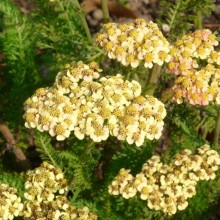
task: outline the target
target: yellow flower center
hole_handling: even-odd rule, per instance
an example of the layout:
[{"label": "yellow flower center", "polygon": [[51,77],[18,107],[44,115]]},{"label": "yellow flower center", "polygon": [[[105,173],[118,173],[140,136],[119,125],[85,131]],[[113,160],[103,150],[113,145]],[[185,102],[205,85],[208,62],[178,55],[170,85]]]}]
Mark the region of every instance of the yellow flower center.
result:
[{"label": "yellow flower center", "polygon": [[124,116],[123,121],[124,125],[126,126],[134,124],[134,118],[131,116]]},{"label": "yellow flower center", "polygon": [[66,105],[66,106],[63,107],[63,112],[66,114],[72,114],[73,112],[73,110],[71,106]]},{"label": "yellow flower center", "polygon": [[59,124],[60,125],[57,125],[54,129],[55,134],[56,132],[56,135],[62,135],[65,131],[64,126]]},{"label": "yellow flower center", "polygon": [[141,96],[137,96],[139,97],[134,98],[133,103],[141,105],[145,103],[146,100],[145,97]]},{"label": "yellow flower center", "polygon": [[116,108],[115,110],[114,108],[113,114],[114,116],[119,117],[123,116],[123,112],[120,108]]},{"label": "yellow flower center", "polygon": [[34,113],[26,113],[25,118],[26,121],[29,122],[33,122],[35,118],[36,117]]},{"label": "yellow flower center", "polygon": [[48,118],[44,116],[40,116],[39,120],[39,124],[44,125],[48,125],[49,123],[49,119]]},{"label": "yellow flower center", "polygon": [[129,54],[126,58],[126,61],[129,63],[131,63],[135,61],[135,56],[133,54]]},{"label": "yellow flower center", "polygon": [[104,45],[104,48],[107,52],[111,51],[113,47],[113,43],[112,42],[108,42]]},{"label": "yellow flower center", "polygon": [[45,88],[40,88],[36,90],[35,95],[38,97],[45,95],[47,91]]},{"label": "yellow flower center", "polygon": [[134,116],[138,115],[138,111],[135,106],[128,106],[126,111],[128,115]]},{"label": "yellow flower center", "polygon": [[147,53],[144,58],[145,60],[145,62],[150,63],[153,61],[153,57],[152,53]]},{"label": "yellow flower center", "polygon": [[117,55],[121,55],[125,52],[122,46],[117,46],[115,50],[115,54]]},{"label": "yellow flower center", "polygon": [[52,117],[56,117],[60,116],[60,111],[57,109],[53,109],[53,111],[52,109],[50,113]]},{"label": "yellow flower center", "polygon": [[158,56],[161,60],[165,60],[166,59],[168,54],[164,51],[160,51],[158,55]]}]

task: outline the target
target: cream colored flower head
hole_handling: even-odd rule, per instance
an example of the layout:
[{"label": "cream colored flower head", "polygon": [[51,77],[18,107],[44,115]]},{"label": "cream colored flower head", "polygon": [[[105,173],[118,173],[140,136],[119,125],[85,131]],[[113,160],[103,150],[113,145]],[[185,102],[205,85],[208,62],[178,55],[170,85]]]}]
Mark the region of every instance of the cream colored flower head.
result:
[{"label": "cream colored flower head", "polygon": [[130,144],[135,144],[137,147],[143,145],[146,139],[152,140],[159,139],[162,133],[164,123],[163,120],[166,115],[164,104],[157,99],[151,96],[141,96],[141,85],[135,80],[130,81],[125,79],[120,73],[114,76],[99,77],[99,72],[103,71],[93,62],[87,65],[79,61],[75,66],[66,65],[66,68],[57,75],[54,85],[49,88],[41,88],[36,91],[34,95],[25,102],[25,115],[24,113],[25,125],[28,128],[36,128],[42,132],[46,131],[53,137],[60,141],[64,140],[69,137],[72,133],[80,140],[89,137],[95,142],[99,142],[107,140],[110,135],[115,137],[119,140],[125,140]]},{"label": "cream colored flower head", "polygon": [[88,207],[77,208],[70,204],[67,197],[64,195],[68,192],[67,182],[61,170],[46,162],[43,162],[40,167],[39,167],[34,170],[27,173],[27,180],[25,184],[26,193],[24,195],[26,199],[23,210],[22,209],[22,214],[26,220],[32,220],[33,218],[37,220],[46,219],[51,219],[55,220],[64,219],[84,219],[86,220],[97,219],[97,215],[91,212]]},{"label": "cream colored flower head", "polygon": [[109,186],[107,191],[112,195],[120,195],[126,199],[137,196],[142,200],[146,200],[147,205],[150,209],[159,210],[169,215],[173,215],[178,211],[184,210],[188,205],[188,199],[196,195],[196,186],[198,181],[203,180],[213,180],[216,176],[215,172],[217,171],[220,164],[220,157],[217,151],[213,150],[208,145],[204,145],[198,148],[198,154],[193,154],[191,150],[186,149],[176,154],[170,164],[163,164],[160,157],[156,155],[153,156],[143,164],[141,172],[136,175],[135,177],[131,175],[129,170],[122,168]]},{"label": "cream colored flower head", "polygon": [[24,214],[25,220],[32,220],[34,215],[34,219],[38,220],[45,219],[57,220],[64,219],[80,219],[91,220],[95,220],[97,219],[97,215],[96,215],[90,211],[88,207],[78,208],[74,207],[76,206],[71,205],[66,196],[60,196],[60,195],[55,197],[52,201],[44,200],[40,202],[38,201],[33,201],[31,202],[29,201],[25,203],[25,207],[23,212]]},{"label": "cream colored flower head", "polygon": [[35,201],[35,200],[40,202],[44,200],[52,201],[57,193],[62,194],[64,194],[68,190],[66,178],[65,180],[64,175],[61,170],[46,162],[43,162],[40,167],[36,168],[35,170],[29,171],[28,170],[27,176],[28,176],[26,181],[25,184],[26,193],[24,195],[27,200],[31,201]]},{"label": "cream colored flower head", "polygon": [[14,188],[13,188],[6,184],[0,184],[0,219],[2,220],[6,220],[10,219],[11,220],[18,216],[22,215],[23,205],[22,201],[21,203],[21,199],[17,194],[17,190]]},{"label": "cream colored flower head", "polygon": [[142,62],[146,68],[152,68],[153,64],[161,65],[165,62],[169,61],[171,57],[169,54],[170,46],[167,40],[166,40],[156,24],[152,22],[146,23],[145,20],[139,18],[139,19],[134,20],[134,22],[126,24],[122,24],[110,23],[104,24],[102,29],[96,37],[96,43],[102,47],[107,54],[110,59],[115,59],[122,63],[122,64],[126,66],[130,65],[133,68],[137,68]]}]

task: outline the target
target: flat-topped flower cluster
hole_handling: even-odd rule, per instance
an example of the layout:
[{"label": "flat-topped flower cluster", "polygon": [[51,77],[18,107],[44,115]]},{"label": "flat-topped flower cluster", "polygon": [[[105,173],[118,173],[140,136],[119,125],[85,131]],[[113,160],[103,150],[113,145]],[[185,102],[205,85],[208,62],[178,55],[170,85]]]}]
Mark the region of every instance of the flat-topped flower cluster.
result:
[{"label": "flat-topped flower cluster", "polygon": [[27,200],[32,201],[36,200],[36,201],[40,202],[44,200],[50,201],[54,200],[56,193],[60,194],[62,195],[68,191],[67,183],[61,170],[61,169],[55,167],[45,162],[40,165],[41,166],[33,170],[27,172],[27,179],[25,183],[25,186],[26,192],[24,195]]},{"label": "flat-topped flower cluster", "polygon": [[156,23],[150,22],[147,24],[144,19],[137,18],[133,23],[123,24],[111,23],[104,24],[102,29],[96,37],[96,43],[102,47],[107,54],[110,59],[116,59],[124,65],[126,66],[131,65],[134,69],[142,63],[144,63],[145,68],[152,68],[154,64],[162,65],[164,62],[168,62],[172,56],[169,55],[170,47],[168,42],[159,29]]},{"label": "flat-topped flower cluster", "polygon": [[89,207],[77,208],[71,205],[64,193],[66,193],[68,189],[66,180],[61,170],[51,165],[46,162],[45,161],[42,165],[34,170],[27,172],[28,178],[25,184],[25,187],[27,191],[24,195],[26,199],[24,204],[23,215],[25,220],[74,220],[72,219],[96,220],[98,217],[87,208]]},{"label": "flat-topped flower cluster", "polygon": [[157,99],[151,96],[141,96],[141,86],[137,81],[133,81],[124,80],[122,75],[118,74],[115,76],[108,76],[99,78],[99,72],[101,72],[97,64],[93,62],[87,65],[80,62],[73,66],[69,66],[57,75],[54,85],[48,88],[41,88],[36,91],[33,96],[28,99],[25,104],[25,111],[24,118],[26,122],[25,125],[28,128],[36,128],[41,131],[47,131],[51,136],[55,136],[59,140],[64,140],[73,132],[78,139],[82,139],[88,136],[95,142],[99,142],[106,139],[111,135],[115,137],[119,140],[125,140],[130,144],[134,143],[138,146],[142,145],[147,137],[148,140],[158,139],[161,135],[164,123],[163,120],[166,115],[164,104]]},{"label": "flat-topped flower cluster", "polygon": [[21,199],[17,194],[17,190],[14,188],[6,184],[0,184],[0,219],[3,220],[13,219],[13,218],[18,216],[22,214],[21,213],[23,209],[23,205],[21,201]]},{"label": "flat-topped flower cluster", "polygon": [[121,195],[125,198],[128,199],[138,195],[142,200],[146,200],[148,208],[156,210],[160,210],[169,215],[173,215],[179,210],[184,210],[188,205],[188,199],[192,197],[196,194],[196,185],[199,180],[213,180],[216,176],[215,172],[217,171],[220,164],[220,157],[216,150],[212,150],[209,145],[204,145],[198,148],[198,154],[193,155],[190,150],[186,149],[181,152],[176,154],[174,158],[169,165],[162,163],[160,156],[153,156],[144,164],[140,173],[135,176],[131,175],[129,170],[122,168],[109,186],[108,189],[109,193],[113,195]]},{"label": "flat-topped flower cluster", "polygon": [[173,89],[173,100],[179,104],[185,100],[194,106],[195,104],[202,105],[207,105],[211,102],[216,102],[214,103],[220,104],[220,94],[219,88],[220,84],[219,80],[220,76],[220,71],[219,67],[220,61],[220,56],[219,52],[214,51],[214,46],[218,46],[218,42],[215,35],[211,33],[211,31],[207,29],[203,30],[198,30],[192,33],[185,35],[174,44],[171,50],[172,59],[168,64],[168,71],[178,76],[176,80]]},{"label": "flat-topped flower cluster", "polygon": [[67,186],[67,182],[61,170],[51,165],[46,162],[45,161],[42,165],[34,170],[27,173],[27,180],[25,184],[25,188],[27,192],[23,194],[26,200],[23,204],[20,197],[17,194],[17,190],[11,187],[6,184],[0,184],[0,220],[11,220],[18,216],[22,216],[26,220],[92,220],[96,220],[97,216],[89,210],[89,208],[85,206],[81,208],[77,208],[70,204],[65,194],[68,190]]}]

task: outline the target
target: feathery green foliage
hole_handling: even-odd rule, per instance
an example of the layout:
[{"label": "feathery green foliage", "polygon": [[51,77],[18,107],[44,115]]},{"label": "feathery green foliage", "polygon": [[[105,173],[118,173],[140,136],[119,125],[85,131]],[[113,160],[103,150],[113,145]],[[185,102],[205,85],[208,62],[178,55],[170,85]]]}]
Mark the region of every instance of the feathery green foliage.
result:
[{"label": "feathery green foliage", "polygon": [[177,39],[177,37],[182,35],[188,31],[189,30],[193,28],[192,24],[195,24],[197,29],[202,27],[198,27],[198,22],[200,23],[201,22],[197,20],[201,18],[202,14],[207,15],[209,15],[214,9],[215,5],[213,1],[211,0],[172,0],[166,1],[168,0],[164,0],[160,1],[161,10],[160,15],[160,19],[157,20],[160,25],[164,24],[168,25],[170,30],[169,33],[169,37],[170,41],[173,41]]},{"label": "feathery green foliage", "polygon": [[[32,24],[25,15],[21,15],[19,9],[9,0],[4,0],[0,2],[0,15],[2,15],[3,21],[3,32],[0,33],[0,50],[2,50],[5,56],[5,61],[7,65],[3,70],[1,74],[4,80],[3,85],[1,96],[1,100],[3,100],[4,108],[5,109],[1,109],[3,116],[4,114],[5,119],[14,123],[19,124],[21,123],[22,114],[22,109],[20,107],[30,94],[34,90],[36,85],[39,81],[39,75],[35,65],[34,57],[35,57],[34,41],[33,41],[31,32],[32,28]],[[8,99],[3,98],[7,95]]]},{"label": "feathery green foliage", "polygon": [[[49,3],[43,0],[35,0],[35,7],[33,13],[34,27],[36,31],[35,33],[35,37],[37,41],[36,44],[39,49],[43,50],[44,55],[43,58],[45,64],[55,75],[59,69],[63,68],[64,64],[71,62],[80,60],[85,61],[92,60],[99,57],[101,55],[100,50],[91,43],[88,39],[84,29],[80,22],[82,22],[80,18],[84,16],[76,3],[77,1],[62,0],[58,0],[54,2]],[[51,63],[48,63],[48,59],[49,59]]]},{"label": "feathery green foliage", "polygon": [[51,138],[46,134],[38,132],[36,136],[37,151],[40,152],[40,155],[43,161],[47,161],[52,164],[56,167],[60,167],[63,171],[66,177],[69,182],[69,186],[72,192],[73,192],[73,196],[77,197],[80,192],[86,189],[90,189],[91,185],[92,175],[97,164],[100,156],[99,152],[95,149],[91,149],[84,155],[78,156],[72,151],[61,150],[59,151],[54,149],[54,147],[50,144]]},{"label": "feathery green foliage", "polygon": [[5,183],[3,184],[8,184],[8,185],[17,189],[18,193],[18,195],[22,198],[23,198],[24,190],[25,192],[24,185],[24,178],[20,175],[15,172],[11,173],[7,172],[1,172],[0,179],[0,184]]}]

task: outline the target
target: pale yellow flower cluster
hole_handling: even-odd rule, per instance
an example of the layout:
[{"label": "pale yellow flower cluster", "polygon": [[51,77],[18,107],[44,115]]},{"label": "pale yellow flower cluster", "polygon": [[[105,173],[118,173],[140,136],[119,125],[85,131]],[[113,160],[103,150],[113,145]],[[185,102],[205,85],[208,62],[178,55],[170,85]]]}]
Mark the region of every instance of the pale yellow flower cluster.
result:
[{"label": "pale yellow flower cluster", "polygon": [[207,145],[202,145],[198,150],[198,154],[193,155],[191,151],[187,149],[175,155],[175,156],[169,165],[163,164],[159,156],[152,156],[144,165],[143,163],[142,171],[134,177],[130,174],[130,170],[122,168],[119,172],[118,176],[116,176],[108,188],[108,192],[113,195],[120,195],[127,199],[138,195],[142,200],[146,200],[148,208],[156,210],[160,210],[169,215],[173,215],[179,210],[184,210],[188,205],[188,199],[192,197],[196,194],[196,185],[199,180],[213,180],[216,176],[215,172],[217,171],[220,164],[220,157],[217,151],[213,150]]},{"label": "pale yellow flower cluster", "polygon": [[17,194],[16,195],[17,191],[16,189],[11,187],[6,184],[0,184],[0,219],[3,220],[10,220],[14,219],[14,217],[20,216],[23,209],[23,205],[21,201],[21,199]]},{"label": "pale yellow flower cluster", "polygon": [[[213,101],[219,103],[220,90],[219,89],[219,69],[218,65],[220,64],[220,56],[218,52],[214,51],[214,46],[217,46],[218,44],[216,37],[210,30],[207,29],[203,30],[198,30],[193,33],[188,34],[183,36],[181,39],[176,42],[171,50],[172,58],[168,65],[168,71],[174,74],[178,75],[173,88],[173,100],[179,104],[186,100],[191,104],[206,105]],[[207,65],[203,67],[204,59],[207,64]]]},{"label": "pale yellow flower cluster", "polygon": [[50,201],[45,201],[39,202],[35,200],[30,202],[26,204],[26,209],[24,213],[25,220],[77,220],[96,220],[97,216],[93,213],[90,211],[88,207],[78,208],[72,206],[65,196],[59,196],[61,195],[54,197],[54,200]]},{"label": "pale yellow flower cluster", "polygon": [[68,191],[67,185],[67,181],[64,178],[64,176],[61,170],[62,169],[57,168],[52,165],[51,165],[46,162],[45,161],[42,165],[34,170],[32,170],[27,172],[27,176],[28,176],[26,181],[25,184],[26,193],[24,193],[24,196],[27,200],[32,201],[36,200],[36,201],[40,202],[44,200],[51,201],[53,201],[56,193],[61,194],[63,194]]},{"label": "pale yellow flower cluster", "polygon": [[208,63],[212,64],[216,64],[216,65],[220,66],[220,52],[218,51],[212,51],[210,54],[209,58],[208,59]]},{"label": "pale yellow flower cluster", "polygon": [[60,169],[53,166],[45,162],[41,166],[33,171],[27,172],[28,178],[25,184],[25,187],[27,191],[24,195],[26,199],[24,204],[23,215],[25,220],[70,220],[74,219],[83,220],[96,220],[97,216],[95,214],[91,213],[88,207],[78,208],[71,205],[64,193],[67,192],[67,182],[64,178],[64,176]]},{"label": "pale yellow flower cluster", "polygon": [[103,25],[103,28],[97,36],[96,39],[96,43],[100,45],[107,54],[110,59],[116,59],[124,65],[126,66],[131,65],[131,67],[135,68],[140,65],[141,62],[143,62],[146,68],[152,68],[153,64],[161,65],[165,62],[168,62],[172,56],[169,55],[170,47],[168,42],[159,29],[156,23],[150,22],[148,24],[142,19],[137,19],[132,23],[124,24],[108,23]]},{"label": "pale yellow flower cluster", "polygon": [[118,74],[115,76],[99,77],[100,70],[95,62],[88,65],[79,62],[74,66],[69,66],[63,71],[59,73],[53,86],[49,88],[41,88],[37,90],[33,96],[26,101],[25,106],[25,112],[24,117],[26,122],[25,125],[28,128],[36,128],[41,131],[48,131],[51,136],[55,136],[59,141],[69,137],[72,131],[78,139],[82,139],[88,136],[95,142],[99,142],[107,139],[111,135],[120,140],[125,140],[130,144],[134,143],[138,146],[142,145],[147,137],[148,140],[158,139],[161,135],[164,123],[163,120],[166,115],[166,111],[162,102],[151,96],[141,96],[141,86],[137,81],[133,81],[124,80],[122,75]]}]

